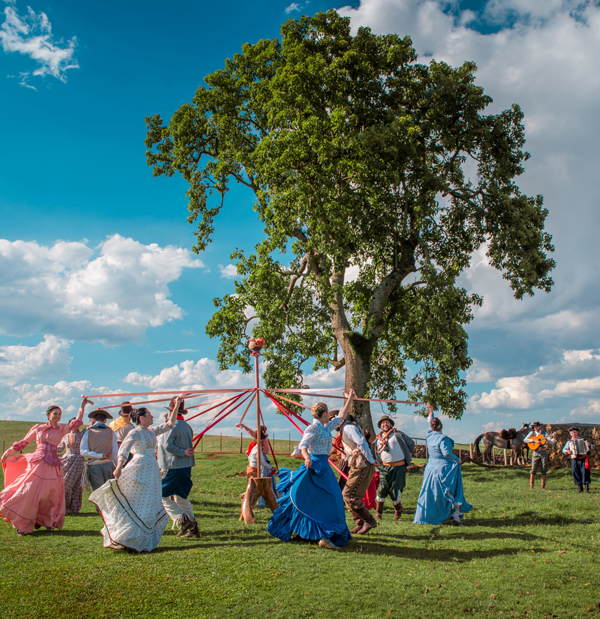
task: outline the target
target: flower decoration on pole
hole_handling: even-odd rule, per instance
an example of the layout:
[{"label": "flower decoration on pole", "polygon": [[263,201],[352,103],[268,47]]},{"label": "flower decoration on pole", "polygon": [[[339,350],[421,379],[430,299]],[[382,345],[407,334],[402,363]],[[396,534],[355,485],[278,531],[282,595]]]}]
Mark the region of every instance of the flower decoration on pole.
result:
[{"label": "flower decoration on pole", "polygon": [[264,347],[265,343],[264,338],[255,338],[250,340],[247,347],[251,350],[253,355],[256,356],[260,355],[260,350]]}]

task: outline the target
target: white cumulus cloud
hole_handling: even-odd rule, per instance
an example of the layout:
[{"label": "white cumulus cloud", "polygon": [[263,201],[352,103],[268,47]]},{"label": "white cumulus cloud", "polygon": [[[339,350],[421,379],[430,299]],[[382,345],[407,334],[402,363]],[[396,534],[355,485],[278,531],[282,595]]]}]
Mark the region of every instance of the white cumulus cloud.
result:
[{"label": "white cumulus cloud", "polygon": [[169,284],[178,279],[185,268],[202,268],[204,264],[187,250],[173,246],[161,247],[155,243],[146,245],[117,234],[108,238],[96,248],[89,248],[86,243],[60,241],[51,246],[44,246],[34,242],[0,240],[0,333],[15,336],[49,333],[72,340],[99,341],[109,344],[116,344],[139,339],[148,327],[155,327],[183,316],[183,310],[169,299]]},{"label": "white cumulus cloud", "polygon": [[26,15],[20,15],[14,6],[7,6],[4,10],[4,21],[0,29],[0,42],[5,53],[15,52],[27,56],[33,60],[37,66],[35,70],[20,73],[20,85],[35,89],[28,81],[31,76],[43,77],[50,76],[65,82],[67,70],[79,67],[74,55],[77,43],[76,36],[65,42],[61,39],[56,41],[53,36],[50,21],[44,12],[37,13],[29,7]]},{"label": "white cumulus cloud", "polygon": [[68,351],[70,345],[69,341],[52,335],[46,335],[43,341],[36,346],[12,345],[0,346],[0,386],[14,386],[28,380],[53,374],[58,375],[67,373],[69,365],[72,359]]},{"label": "white cumulus cloud", "polygon": [[235,265],[231,264],[224,266],[220,264],[218,266],[222,277],[228,279],[233,279],[237,277],[237,269]]}]

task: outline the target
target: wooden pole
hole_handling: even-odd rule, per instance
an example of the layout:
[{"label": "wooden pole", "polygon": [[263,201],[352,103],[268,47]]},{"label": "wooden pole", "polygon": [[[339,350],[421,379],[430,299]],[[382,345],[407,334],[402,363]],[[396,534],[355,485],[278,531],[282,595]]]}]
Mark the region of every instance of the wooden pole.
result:
[{"label": "wooden pole", "polygon": [[428,459],[428,451],[427,444],[425,441],[425,459]]},{"label": "wooden pole", "polygon": [[256,351],[252,353],[255,358],[255,376],[256,400],[257,407],[256,411],[257,429],[256,439],[257,447],[257,477],[261,478],[261,429],[259,391],[259,360],[260,352]]},{"label": "wooden pole", "polygon": [[462,462],[462,449],[460,446],[458,450],[459,452],[459,462],[463,463]]},{"label": "wooden pole", "polygon": [[292,452],[291,451],[291,433],[289,433],[288,438],[288,451]]},{"label": "wooden pole", "polygon": [[473,460],[474,452],[473,454],[474,446],[473,448],[473,443],[470,443],[470,459]]},{"label": "wooden pole", "polygon": [[504,449],[504,465],[507,466],[508,466],[508,450],[506,449]]},{"label": "wooden pole", "polygon": [[240,434],[240,449],[239,453],[242,454],[243,452],[243,436],[244,435]]}]

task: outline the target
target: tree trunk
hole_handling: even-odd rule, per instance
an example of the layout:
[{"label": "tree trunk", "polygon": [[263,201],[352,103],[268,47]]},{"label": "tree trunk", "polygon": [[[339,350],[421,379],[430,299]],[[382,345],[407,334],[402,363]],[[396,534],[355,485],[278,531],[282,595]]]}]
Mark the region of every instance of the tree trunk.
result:
[{"label": "tree trunk", "polygon": [[[344,351],[345,365],[345,390],[353,389],[358,398],[363,398],[367,394],[371,371],[370,362],[373,346],[368,340],[358,333],[354,332],[345,335],[342,347]],[[360,426],[374,437],[374,431],[369,402],[355,402],[351,411]]]}]

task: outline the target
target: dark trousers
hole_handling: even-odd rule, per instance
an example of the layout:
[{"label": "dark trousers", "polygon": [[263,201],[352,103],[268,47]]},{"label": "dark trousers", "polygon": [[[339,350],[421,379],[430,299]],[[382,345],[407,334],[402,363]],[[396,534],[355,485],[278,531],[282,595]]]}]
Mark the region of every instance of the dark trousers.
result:
[{"label": "dark trousers", "polygon": [[388,495],[395,505],[398,501],[398,494],[405,488],[406,480],[406,474],[407,466],[404,464],[396,467],[388,466],[383,466],[379,467],[379,484],[377,488],[377,497],[384,500]]},{"label": "dark trousers", "polygon": [[585,469],[585,459],[578,460],[576,459],[571,459],[572,472],[573,480],[576,485],[583,485],[591,483],[590,469]]},{"label": "dark trousers", "polygon": [[111,462],[101,464],[89,465],[89,474],[90,484],[93,491],[97,490],[99,488],[110,479],[114,478],[115,465]]},{"label": "dark trousers", "polygon": [[342,493],[346,507],[350,510],[352,516],[355,521],[361,520],[372,524],[376,524],[376,522],[362,502],[362,500],[367,490],[375,472],[375,465],[368,462],[364,468],[350,468],[348,472],[348,478]]}]

